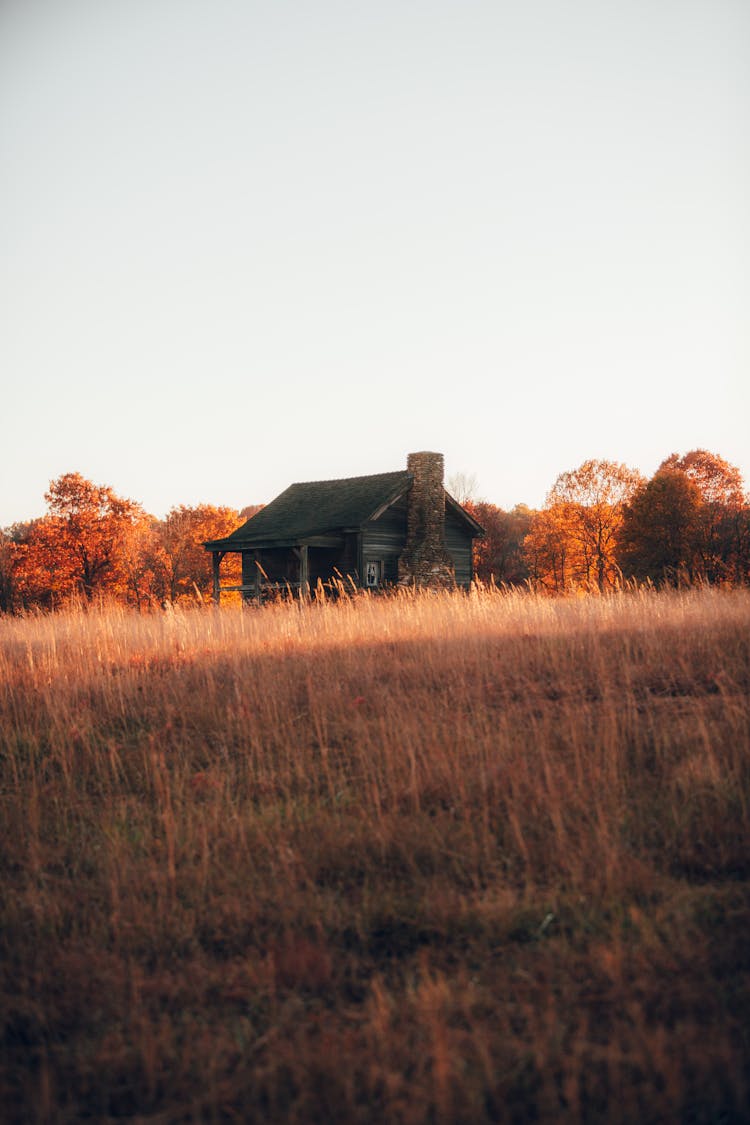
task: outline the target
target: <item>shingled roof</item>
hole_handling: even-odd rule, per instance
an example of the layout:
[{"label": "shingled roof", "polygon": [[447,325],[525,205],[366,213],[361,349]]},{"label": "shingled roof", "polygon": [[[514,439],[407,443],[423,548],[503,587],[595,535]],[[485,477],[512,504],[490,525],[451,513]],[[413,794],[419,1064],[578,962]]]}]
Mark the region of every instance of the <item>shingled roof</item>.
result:
[{"label": "shingled roof", "polygon": [[413,478],[411,472],[403,471],[324,481],[294,483],[228,537],[204,544],[208,550],[236,550],[272,542],[294,543],[318,535],[334,534],[345,529],[358,529],[384,507],[393,502],[409,488]]}]

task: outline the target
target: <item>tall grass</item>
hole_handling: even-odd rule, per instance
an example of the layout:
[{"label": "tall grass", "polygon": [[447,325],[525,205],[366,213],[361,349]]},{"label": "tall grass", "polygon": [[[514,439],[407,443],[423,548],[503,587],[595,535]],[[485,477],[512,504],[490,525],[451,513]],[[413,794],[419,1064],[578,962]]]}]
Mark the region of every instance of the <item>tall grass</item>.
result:
[{"label": "tall grass", "polygon": [[0,906],[0,1100],[10,1121],[148,1120],[192,1121],[737,1121],[747,1119],[750,1009],[750,595],[706,590],[558,600],[481,589],[465,594],[418,595],[137,616],[119,608],[0,621],[0,702],[2,902]]}]

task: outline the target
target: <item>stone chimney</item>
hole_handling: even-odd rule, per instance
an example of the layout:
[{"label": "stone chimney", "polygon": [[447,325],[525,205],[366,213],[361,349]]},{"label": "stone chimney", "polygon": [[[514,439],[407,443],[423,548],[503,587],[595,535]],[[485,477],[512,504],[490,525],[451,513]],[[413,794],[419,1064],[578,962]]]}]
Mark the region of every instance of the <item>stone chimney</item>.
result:
[{"label": "stone chimney", "polygon": [[407,534],[406,545],[398,563],[399,583],[405,585],[432,586],[445,586],[454,584],[454,570],[452,560],[445,548],[444,530],[445,525],[444,459],[442,453],[418,452],[408,454],[407,469],[414,478],[408,495]]}]

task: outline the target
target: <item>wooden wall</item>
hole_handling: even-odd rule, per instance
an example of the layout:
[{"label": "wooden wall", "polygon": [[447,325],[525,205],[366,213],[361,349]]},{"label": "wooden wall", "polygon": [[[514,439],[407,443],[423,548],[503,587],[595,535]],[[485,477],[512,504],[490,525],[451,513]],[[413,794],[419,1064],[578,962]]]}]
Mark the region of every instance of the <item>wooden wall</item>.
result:
[{"label": "wooden wall", "polygon": [[398,560],[405,546],[407,530],[407,501],[405,496],[392,505],[378,518],[365,525],[362,537],[362,568],[364,573],[367,561],[381,561],[384,566],[383,581],[395,583],[398,578]]},{"label": "wooden wall", "polygon": [[446,509],[445,532],[445,541],[446,549],[452,559],[455,572],[455,578],[458,585],[469,586],[473,576],[472,555],[472,540],[465,525],[456,514],[447,505]]}]

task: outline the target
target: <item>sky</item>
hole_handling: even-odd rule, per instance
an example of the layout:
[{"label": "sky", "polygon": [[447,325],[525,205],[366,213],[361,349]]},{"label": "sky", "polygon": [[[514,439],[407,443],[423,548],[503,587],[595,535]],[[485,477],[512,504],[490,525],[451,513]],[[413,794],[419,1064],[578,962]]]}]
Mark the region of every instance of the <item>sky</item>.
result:
[{"label": "sky", "polygon": [[79,472],[162,517],[173,505],[207,503],[237,507],[269,501],[291,482],[399,470],[412,450],[443,451],[447,473],[477,478],[477,496],[503,506],[540,505],[558,475],[593,457],[623,462],[650,475],[669,453],[705,447],[737,465],[750,482],[750,3],[737,0],[128,0],[4,0],[0,7],[0,527],[43,514],[48,483],[65,472]]}]

